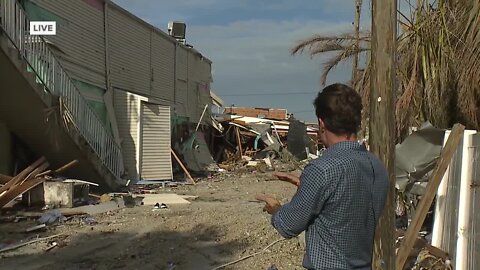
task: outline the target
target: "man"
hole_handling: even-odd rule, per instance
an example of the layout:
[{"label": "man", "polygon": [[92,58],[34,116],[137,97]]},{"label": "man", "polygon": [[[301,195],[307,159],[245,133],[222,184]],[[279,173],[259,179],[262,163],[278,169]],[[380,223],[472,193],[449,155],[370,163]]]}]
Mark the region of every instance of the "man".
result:
[{"label": "man", "polygon": [[366,150],[364,146],[358,143],[356,135],[360,126],[362,105],[360,96],[351,88],[342,84],[333,84],[323,89],[315,99],[314,104],[319,125],[319,139],[327,148],[321,157],[309,163],[305,168],[300,178],[291,175],[275,174],[281,180],[287,181],[298,186],[297,191],[289,203],[282,206],[279,201],[268,195],[257,195],[257,199],[265,202],[265,210],[272,215],[272,224],[284,238],[292,238],[305,231],[306,237],[306,252],[303,262],[304,268],[317,270],[330,269],[371,269],[372,250],[376,225],[385,203],[389,183],[387,171],[381,161]]}]

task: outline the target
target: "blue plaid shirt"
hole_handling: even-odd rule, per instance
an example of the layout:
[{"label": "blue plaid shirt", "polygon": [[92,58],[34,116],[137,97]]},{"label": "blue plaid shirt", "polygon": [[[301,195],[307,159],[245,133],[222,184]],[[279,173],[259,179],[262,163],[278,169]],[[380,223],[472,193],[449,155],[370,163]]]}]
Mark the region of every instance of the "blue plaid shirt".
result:
[{"label": "blue plaid shirt", "polygon": [[377,221],[384,206],[389,185],[387,172],[382,162],[357,142],[346,141],[338,143],[326,149],[323,155],[306,166],[301,176],[300,186],[290,202],[282,206],[272,217],[272,224],[284,238],[292,238],[306,230],[306,253],[304,257],[303,266],[308,269],[322,270],[327,269],[371,269],[371,264],[374,236]]}]

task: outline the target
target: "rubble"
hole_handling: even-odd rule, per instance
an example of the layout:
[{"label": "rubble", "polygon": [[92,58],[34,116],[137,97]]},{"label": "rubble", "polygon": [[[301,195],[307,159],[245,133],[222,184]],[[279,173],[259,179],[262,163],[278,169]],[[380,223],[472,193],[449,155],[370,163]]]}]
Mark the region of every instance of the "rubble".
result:
[{"label": "rubble", "polygon": [[[193,211],[199,211],[207,204],[230,201],[230,195],[225,195],[225,186],[229,186],[233,194],[241,193],[241,199],[231,203],[229,207],[238,208],[239,204],[259,205],[251,199],[252,191],[242,192],[238,186],[260,184],[272,180],[271,172],[289,172],[299,175],[306,164],[320,155],[319,146],[312,147],[315,141],[311,139],[307,128],[300,123],[290,124],[290,132],[285,133],[279,132],[286,129],[278,123],[265,124],[269,121],[264,119],[255,123],[251,118],[240,121],[236,118],[218,122],[223,131],[220,137],[225,143],[219,148],[221,158],[216,161],[200,130],[180,146],[184,147],[171,152],[173,158],[177,156],[179,164],[184,165],[184,174],[199,186],[188,186],[189,182],[172,180],[150,181],[139,181],[131,185],[124,192],[92,194],[89,186],[97,187],[88,181],[63,178],[60,173],[66,169],[48,170],[49,166],[45,159],[40,159],[14,177],[0,174],[1,195],[0,201],[9,204],[2,210],[7,214],[1,217],[0,222],[9,223],[15,222],[26,226],[21,233],[34,234],[52,233],[63,226],[85,226],[94,231],[110,226],[109,232],[115,232],[118,224],[115,220],[106,222],[103,217],[122,214],[129,208],[149,208],[146,215],[161,216],[163,223],[166,218],[177,218],[183,222],[181,208],[191,215]],[[397,177],[398,196],[397,209],[397,225],[398,233],[396,237],[397,248],[400,249],[406,238],[404,230],[408,229],[420,201],[425,195],[424,190],[439,158],[444,143],[443,132],[426,127],[397,147],[398,152]],[[417,233],[414,245],[409,252],[404,269],[453,269],[453,263],[449,253],[433,245],[432,241],[434,205],[424,213],[427,221],[422,223],[421,230]],[[41,249],[46,252],[62,250],[62,245],[58,238],[37,240],[47,242]],[[432,152],[423,152],[423,157],[409,158],[408,150],[414,140],[414,149],[421,152],[420,146],[429,142]],[[57,187],[76,186],[85,188],[78,189],[75,196],[63,196]],[[208,190],[208,194],[221,198],[209,198],[196,194],[201,188]],[[3,248],[8,247],[7,252],[16,249],[17,242],[3,243]],[[36,200],[34,194],[43,189],[43,200]],[[50,199],[44,194],[57,193],[56,199]],[[38,211],[42,201],[44,211]],[[270,262],[270,268],[276,267],[274,262]],[[124,222],[136,222],[134,218]],[[23,201],[17,200],[19,196],[23,197]],[[31,238],[20,242],[27,243]],[[76,165],[72,163],[64,168]],[[426,138],[431,135],[436,139]],[[262,241],[263,246],[269,243]],[[269,266],[264,264],[263,270]]]}]

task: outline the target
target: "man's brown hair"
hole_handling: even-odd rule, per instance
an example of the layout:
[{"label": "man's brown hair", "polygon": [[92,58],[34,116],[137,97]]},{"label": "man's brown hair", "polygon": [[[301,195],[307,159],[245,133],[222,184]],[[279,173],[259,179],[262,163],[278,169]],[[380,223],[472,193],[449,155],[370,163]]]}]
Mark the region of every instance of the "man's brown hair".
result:
[{"label": "man's brown hair", "polygon": [[326,129],[337,135],[347,135],[356,134],[360,128],[361,122],[362,101],[360,95],[352,88],[346,85],[337,83],[338,84],[333,84],[326,87],[319,93],[314,102],[316,116],[324,122]]}]

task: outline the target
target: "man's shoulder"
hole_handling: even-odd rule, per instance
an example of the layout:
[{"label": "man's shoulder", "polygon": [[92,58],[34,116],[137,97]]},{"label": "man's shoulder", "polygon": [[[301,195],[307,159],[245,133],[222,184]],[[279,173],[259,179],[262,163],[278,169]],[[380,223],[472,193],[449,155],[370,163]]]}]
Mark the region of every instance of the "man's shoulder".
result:
[{"label": "man's shoulder", "polygon": [[317,167],[320,169],[327,169],[341,165],[346,162],[347,159],[343,156],[333,155],[329,153],[327,153],[311,161],[308,165],[315,166],[313,167]]},{"label": "man's shoulder", "polygon": [[351,165],[356,163],[356,158],[352,155],[347,154],[349,153],[325,153],[325,154],[310,162],[309,164],[325,171],[336,170],[340,169],[338,168],[348,167]]}]

